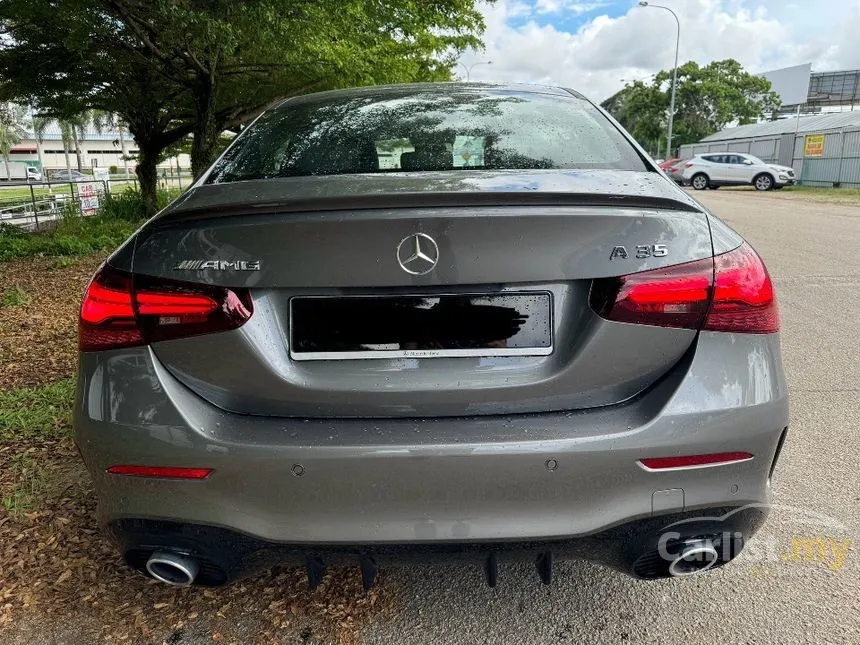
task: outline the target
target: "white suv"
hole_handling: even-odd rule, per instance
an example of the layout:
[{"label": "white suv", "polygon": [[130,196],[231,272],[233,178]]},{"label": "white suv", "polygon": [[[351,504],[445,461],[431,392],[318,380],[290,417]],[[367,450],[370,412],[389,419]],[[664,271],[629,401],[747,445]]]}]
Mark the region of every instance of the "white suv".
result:
[{"label": "white suv", "polygon": [[766,163],[753,155],[740,153],[708,153],[696,155],[684,165],[682,176],[685,184],[690,184],[695,190],[714,189],[726,185],[752,185],[758,190],[765,191],[774,188],[779,189],[786,185],[792,185],[796,182],[795,171],[790,167]]}]

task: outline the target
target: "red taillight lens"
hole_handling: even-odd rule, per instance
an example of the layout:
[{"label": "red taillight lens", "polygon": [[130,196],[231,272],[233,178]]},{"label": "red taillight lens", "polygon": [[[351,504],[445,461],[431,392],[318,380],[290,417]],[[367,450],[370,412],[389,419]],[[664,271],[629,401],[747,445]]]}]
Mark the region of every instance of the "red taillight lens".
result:
[{"label": "red taillight lens", "polygon": [[779,319],[777,303],[770,277],[760,257],[749,245],[743,244],[735,250],[715,257],[715,280],[713,302],[706,318],[704,326],[705,330],[746,333],[771,333],[779,331]]},{"label": "red taillight lens", "polygon": [[252,313],[252,304],[248,291],[187,283],[143,276],[135,276],[104,265],[96,274],[87,289],[81,309],[79,324],[79,346],[82,351],[95,351],[144,344],[157,341],[228,330],[237,328],[249,319]]},{"label": "red taillight lens", "polygon": [[590,306],[602,317],[612,321],[670,327],[744,333],[771,333],[779,330],[779,318],[771,280],[760,258],[749,245],[744,244],[733,251],[707,259],[629,275],[595,280],[590,295]]},{"label": "red taillight lens", "polygon": [[210,468],[196,468],[149,466],[129,465],[116,465],[108,468],[107,472],[111,474],[140,477],[178,479],[206,479],[214,470]]},{"label": "red taillight lens", "polygon": [[638,461],[646,470],[668,470],[692,468],[732,464],[747,461],[753,458],[752,454],[745,452],[727,452],[718,453],[682,456],[655,458],[644,458]]},{"label": "red taillight lens", "polygon": [[713,278],[713,260],[709,259],[618,277],[595,280],[590,295],[591,306],[599,315],[609,320],[620,322],[695,329],[699,328],[708,308]]}]

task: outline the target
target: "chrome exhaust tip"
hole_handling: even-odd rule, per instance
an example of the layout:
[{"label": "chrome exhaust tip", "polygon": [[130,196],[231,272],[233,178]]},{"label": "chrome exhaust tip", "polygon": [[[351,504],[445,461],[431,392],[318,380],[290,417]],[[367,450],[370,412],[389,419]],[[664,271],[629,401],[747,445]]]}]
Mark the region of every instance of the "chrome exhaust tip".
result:
[{"label": "chrome exhaust tip", "polygon": [[146,570],[155,579],[175,587],[183,587],[191,585],[199,573],[199,562],[195,559],[182,554],[165,551],[157,551],[150,556],[146,563]]},{"label": "chrome exhaust tip", "polygon": [[719,554],[710,540],[688,540],[682,547],[678,556],[670,563],[668,571],[671,576],[676,577],[689,576],[705,572],[715,566],[719,561]]}]

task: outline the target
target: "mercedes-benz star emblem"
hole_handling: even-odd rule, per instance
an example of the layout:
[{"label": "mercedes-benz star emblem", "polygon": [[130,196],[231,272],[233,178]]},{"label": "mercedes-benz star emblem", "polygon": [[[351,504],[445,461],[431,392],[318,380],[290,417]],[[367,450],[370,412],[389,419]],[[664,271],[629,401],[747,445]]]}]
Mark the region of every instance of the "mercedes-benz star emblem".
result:
[{"label": "mercedes-benz star emblem", "polygon": [[397,259],[402,269],[411,275],[425,275],[434,269],[439,259],[439,249],[433,238],[423,233],[416,233],[408,236],[399,243],[397,249]]}]

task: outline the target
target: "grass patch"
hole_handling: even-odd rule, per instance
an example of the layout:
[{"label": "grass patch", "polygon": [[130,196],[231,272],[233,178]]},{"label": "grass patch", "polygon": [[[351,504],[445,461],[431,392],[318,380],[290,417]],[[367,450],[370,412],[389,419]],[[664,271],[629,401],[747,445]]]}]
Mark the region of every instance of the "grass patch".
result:
[{"label": "grass patch", "polygon": [[838,200],[860,200],[860,188],[838,188],[818,186],[795,185],[783,188],[782,193],[794,193],[831,198]]},{"label": "grass patch", "polygon": [[0,392],[0,438],[7,440],[26,438],[48,438],[61,436],[67,434],[70,427],[75,387],[75,380],[70,378],[62,380],[46,386],[35,388],[17,388]]},{"label": "grass patch", "polygon": [[13,489],[0,500],[3,509],[13,514],[20,514],[29,512],[38,508],[39,504],[55,487],[55,481],[44,468],[40,467],[37,462],[31,455],[31,451],[26,451],[10,458],[9,467],[16,483]]},{"label": "grass patch", "polygon": [[17,284],[4,292],[0,301],[4,307],[10,307],[25,306],[29,304],[31,300],[29,295],[24,288]]},{"label": "grass patch", "polygon": [[[104,197],[97,215],[83,217],[70,213],[63,217],[52,230],[30,234],[8,224],[0,224],[0,261],[42,256],[65,257],[79,257],[113,250],[128,238],[143,222],[143,210],[139,194],[131,189]],[[165,206],[178,195],[179,190],[159,190],[158,199],[159,208]]]},{"label": "grass patch", "polygon": [[53,230],[45,232],[10,236],[0,232],[0,261],[39,256],[67,256],[78,257],[94,253],[113,250],[129,237],[139,225],[129,221],[97,215],[85,218],[77,217],[66,217]]}]

